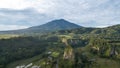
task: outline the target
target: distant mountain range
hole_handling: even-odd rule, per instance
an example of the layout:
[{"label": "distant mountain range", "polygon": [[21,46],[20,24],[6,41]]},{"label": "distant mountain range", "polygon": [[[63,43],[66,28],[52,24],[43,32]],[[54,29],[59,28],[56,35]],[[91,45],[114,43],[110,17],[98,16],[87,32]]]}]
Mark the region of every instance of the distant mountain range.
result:
[{"label": "distant mountain range", "polygon": [[81,26],[75,24],[70,22],[63,19],[58,19],[60,20],[54,20],[42,25],[30,27],[30,28],[18,30],[6,31],[0,31],[0,34],[26,34],[41,33],[52,32],[59,31],[57,32],[62,31],[64,31],[62,32],[67,31],[72,33],[87,34],[120,34],[120,24],[104,28],[89,28]]},{"label": "distant mountain range", "polygon": [[17,30],[5,31],[1,31],[0,34],[13,34],[26,33],[41,33],[54,31],[63,30],[72,29],[79,28],[83,27],[70,22],[63,19],[58,19],[60,20],[54,20],[47,23],[39,26],[35,26],[25,29]]}]

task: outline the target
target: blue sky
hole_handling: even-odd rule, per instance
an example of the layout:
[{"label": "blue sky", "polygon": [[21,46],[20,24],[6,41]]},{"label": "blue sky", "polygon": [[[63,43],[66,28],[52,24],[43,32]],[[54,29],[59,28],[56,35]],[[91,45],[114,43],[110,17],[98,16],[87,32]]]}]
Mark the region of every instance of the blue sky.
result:
[{"label": "blue sky", "polygon": [[33,26],[40,25],[52,20],[57,19],[65,19],[71,22],[73,22],[80,25],[88,27],[104,27],[113,25],[118,24],[120,24],[120,0],[0,0],[0,30],[11,30],[18,29],[27,28],[31,26]]}]

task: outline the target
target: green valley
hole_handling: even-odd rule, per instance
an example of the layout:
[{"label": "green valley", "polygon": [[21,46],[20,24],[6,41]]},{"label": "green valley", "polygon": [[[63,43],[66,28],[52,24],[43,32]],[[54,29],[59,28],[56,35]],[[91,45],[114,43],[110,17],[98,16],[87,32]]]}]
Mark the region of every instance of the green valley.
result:
[{"label": "green valley", "polygon": [[37,32],[39,33],[34,32],[29,34],[30,33],[24,34],[25,33],[21,34],[22,33],[15,35],[17,34],[1,34],[0,37],[1,37],[0,42],[0,68],[119,68],[120,66],[120,25],[114,25],[116,26],[112,26],[104,28],[88,28],[84,27],[76,28],[72,29],[58,30],[42,33]]}]

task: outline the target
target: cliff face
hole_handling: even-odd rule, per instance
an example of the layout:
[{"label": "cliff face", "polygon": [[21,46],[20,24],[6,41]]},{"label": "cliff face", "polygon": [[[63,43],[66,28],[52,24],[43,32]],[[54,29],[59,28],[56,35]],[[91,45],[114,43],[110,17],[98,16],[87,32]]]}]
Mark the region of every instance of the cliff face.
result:
[{"label": "cliff face", "polygon": [[74,59],[74,53],[72,47],[68,45],[65,49],[63,57],[63,59],[72,59],[70,60]]},{"label": "cliff face", "polygon": [[65,43],[63,44],[68,45],[67,39],[66,38],[62,38],[62,43]]}]

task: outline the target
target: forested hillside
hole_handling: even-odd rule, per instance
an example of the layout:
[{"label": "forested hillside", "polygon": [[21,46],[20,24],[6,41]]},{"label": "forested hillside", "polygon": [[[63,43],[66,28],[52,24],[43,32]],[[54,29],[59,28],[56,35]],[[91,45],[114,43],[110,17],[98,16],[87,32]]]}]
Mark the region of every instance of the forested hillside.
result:
[{"label": "forested hillside", "polygon": [[[44,34],[32,34],[32,36],[24,35],[18,35],[12,36],[8,38],[2,38],[1,36],[0,43],[0,68],[13,68],[17,67],[22,66],[30,68],[37,66],[37,67],[46,68],[97,68],[99,65],[99,68],[119,68],[120,66],[120,25],[114,25],[116,26],[112,26],[105,28],[81,28],[66,30],[54,31],[56,32],[51,32]],[[30,63],[30,67],[29,65]]]}]

